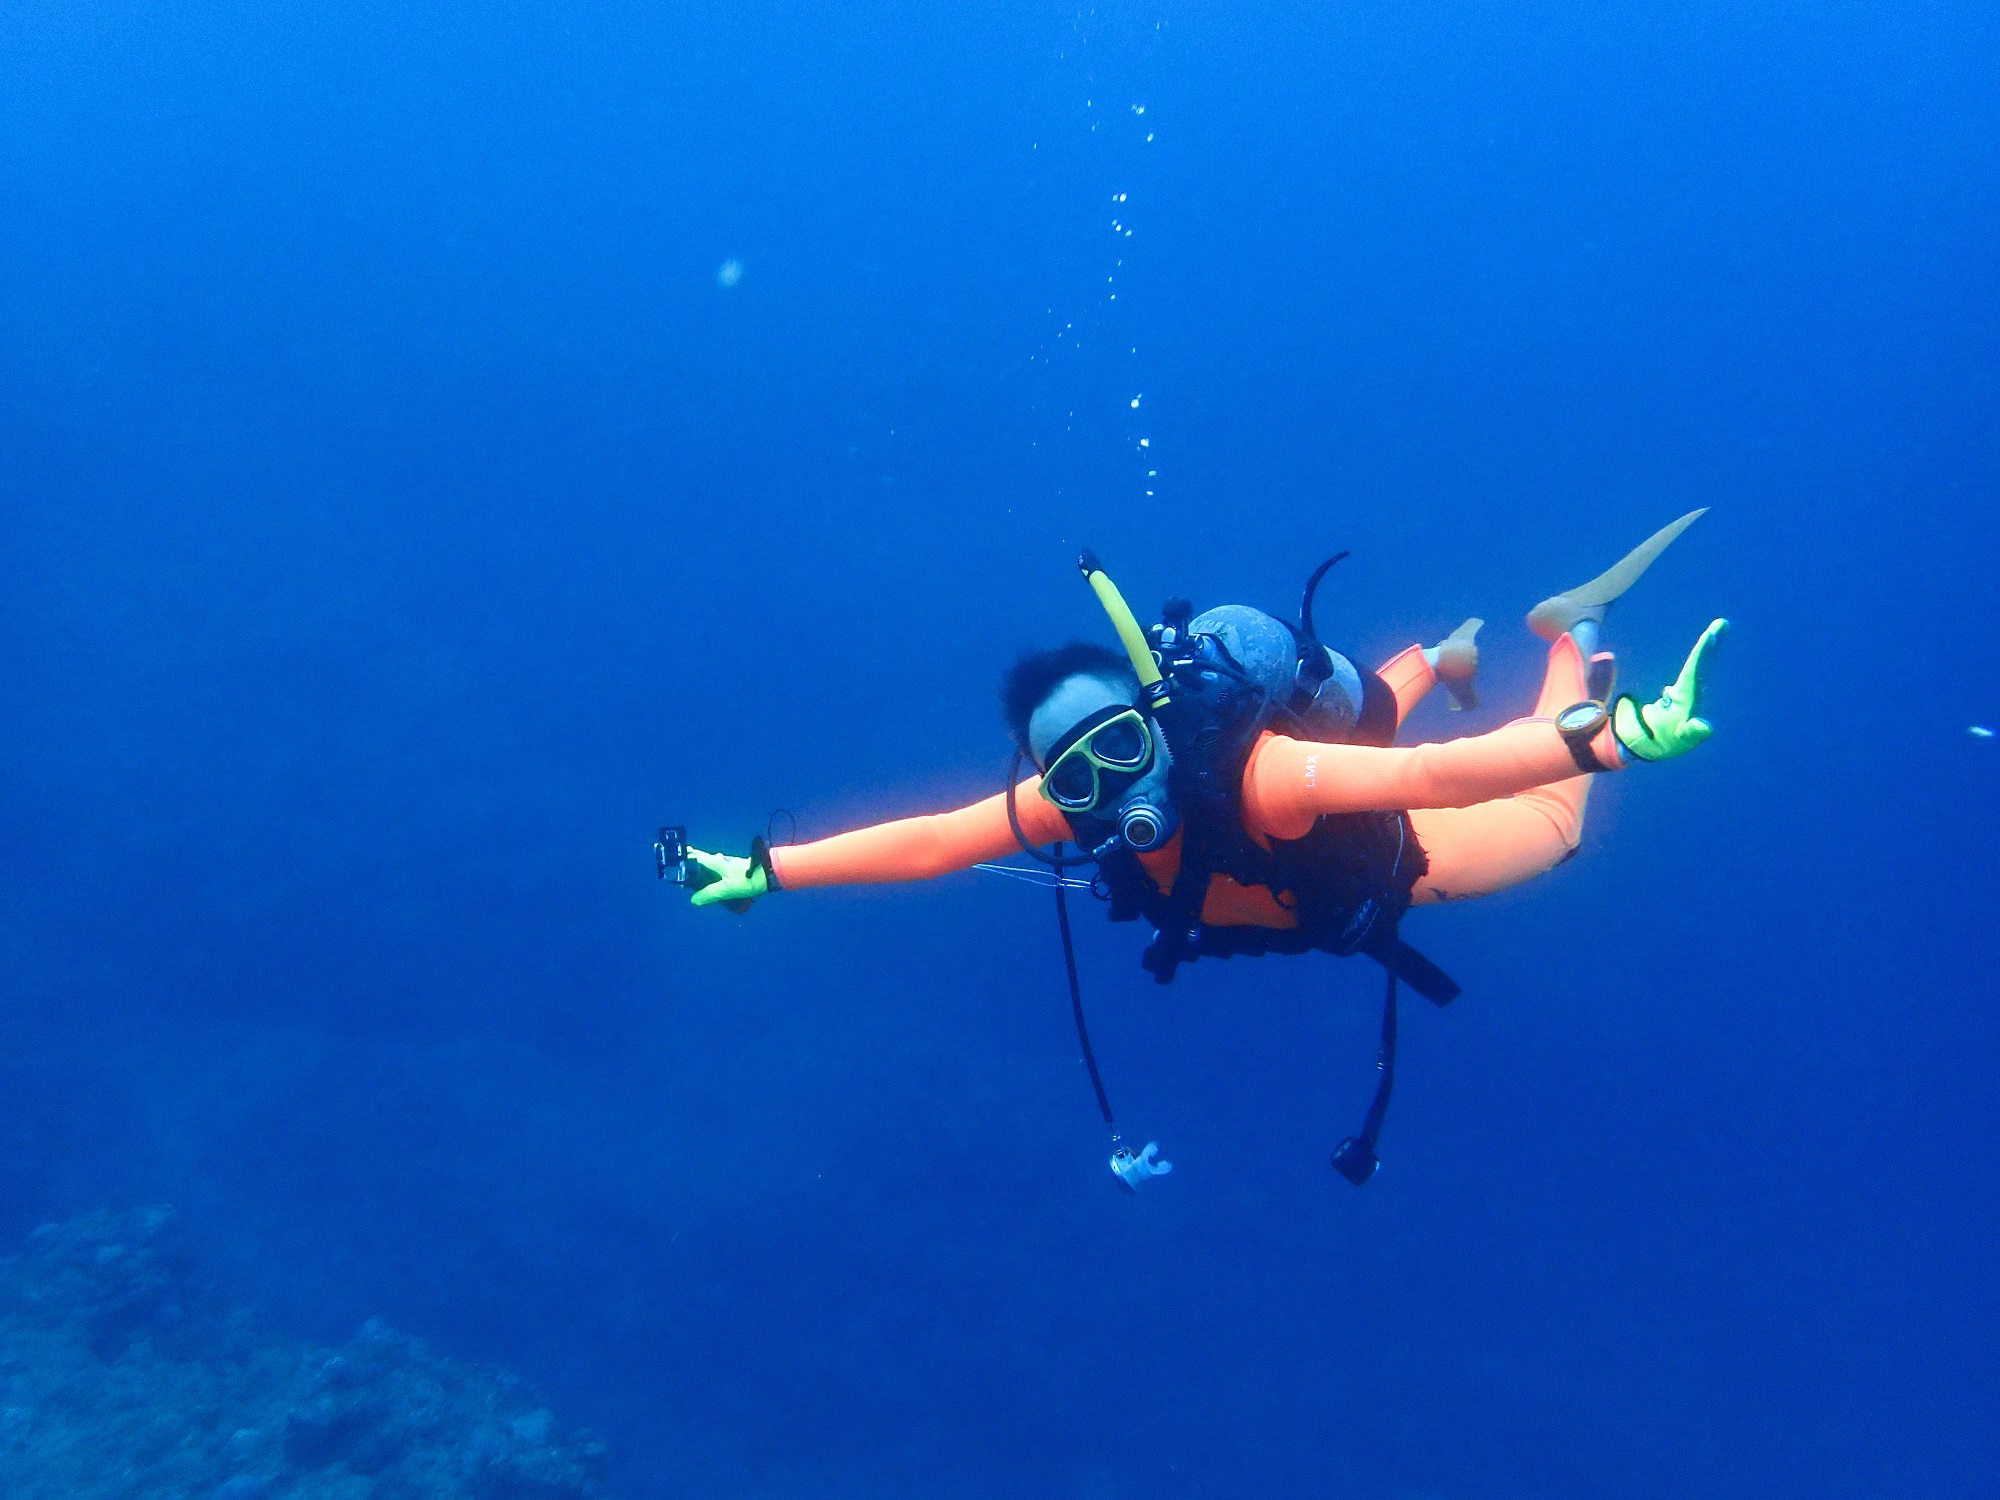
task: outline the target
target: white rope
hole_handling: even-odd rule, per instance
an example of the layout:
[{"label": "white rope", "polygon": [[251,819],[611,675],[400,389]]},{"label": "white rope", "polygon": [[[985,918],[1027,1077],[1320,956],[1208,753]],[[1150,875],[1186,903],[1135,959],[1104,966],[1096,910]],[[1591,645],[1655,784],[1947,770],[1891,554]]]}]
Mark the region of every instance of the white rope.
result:
[{"label": "white rope", "polygon": [[[981,863],[971,867],[976,870],[1005,876],[1046,888],[1054,888],[1058,883],[1058,879],[1053,873],[999,863]],[[1092,881],[1065,876],[1060,878],[1060,884],[1064,889],[1090,890]]]}]

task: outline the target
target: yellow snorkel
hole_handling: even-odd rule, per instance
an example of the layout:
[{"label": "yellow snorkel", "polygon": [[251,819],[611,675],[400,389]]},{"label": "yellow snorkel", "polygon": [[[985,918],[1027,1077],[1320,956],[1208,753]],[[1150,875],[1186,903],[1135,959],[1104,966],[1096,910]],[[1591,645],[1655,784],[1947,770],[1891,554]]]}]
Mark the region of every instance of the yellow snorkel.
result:
[{"label": "yellow snorkel", "polygon": [[1109,617],[1130,660],[1142,689],[1149,709],[1158,709],[1169,701],[1170,691],[1143,630],[1118,589],[1105,572],[1094,553],[1086,549],[1080,555],[1079,568]]}]

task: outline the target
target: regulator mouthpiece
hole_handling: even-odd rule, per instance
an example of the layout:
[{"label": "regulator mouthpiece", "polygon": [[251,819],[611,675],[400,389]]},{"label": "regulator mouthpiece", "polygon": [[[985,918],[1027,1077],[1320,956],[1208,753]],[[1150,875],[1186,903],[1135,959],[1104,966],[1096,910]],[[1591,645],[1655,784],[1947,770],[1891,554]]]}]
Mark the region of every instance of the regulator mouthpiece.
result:
[{"label": "regulator mouthpiece", "polygon": [[1177,820],[1169,813],[1146,801],[1138,801],[1126,807],[1120,815],[1120,835],[1125,845],[1138,853],[1149,852],[1166,842],[1173,835]]},{"label": "regulator mouthpiece", "polygon": [[1119,1148],[1110,1159],[1110,1170],[1129,1191],[1136,1192],[1141,1183],[1149,1179],[1170,1174],[1173,1168],[1170,1162],[1156,1160],[1157,1142],[1150,1142],[1136,1155],[1128,1148]]}]

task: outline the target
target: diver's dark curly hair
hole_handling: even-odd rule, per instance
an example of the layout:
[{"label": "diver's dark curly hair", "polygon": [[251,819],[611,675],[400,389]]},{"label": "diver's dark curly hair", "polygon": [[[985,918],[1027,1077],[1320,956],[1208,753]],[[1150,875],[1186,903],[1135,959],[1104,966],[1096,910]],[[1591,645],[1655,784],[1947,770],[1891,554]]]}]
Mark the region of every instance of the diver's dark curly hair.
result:
[{"label": "diver's dark curly hair", "polygon": [[1086,675],[1128,685],[1134,703],[1139,699],[1139,684],[1127,657],[1096,643],[1076,641],[1057,648],[1025,653],[1006,674],[1001,689],[1002,710],[1013,743],[1032,759],[1029,741],[1029,722],[1033,713],[1061,681],[1076,675]]}]

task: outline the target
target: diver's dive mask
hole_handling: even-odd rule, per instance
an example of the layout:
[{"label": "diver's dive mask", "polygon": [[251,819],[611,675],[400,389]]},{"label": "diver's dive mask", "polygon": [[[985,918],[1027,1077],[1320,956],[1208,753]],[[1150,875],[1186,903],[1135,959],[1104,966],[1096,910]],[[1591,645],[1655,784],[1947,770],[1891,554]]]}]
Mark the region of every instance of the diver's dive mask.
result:
[{"label": "diver's dive mask", "polygon": [[1040,785],[1041,795],[1064,812],[1092,813],[1114,802],[1151,768],[1155,758],[1152,732],[1140,711],[1129,706],[1110,705],[1088,716],[1051,746],[1048,766]]},{"label": "diver's dive mask", "polygon": [[1051,746],[1048,767],[1040,783],[1040,794],[1071,817],[1091,817],[1116,827],[1118,841],[1135,851],[1145,853],[1165,843],[1177,829],[1179,821],[1166,797],[1157,731],[1138,708],[1114,704],[1093,712]]}]

